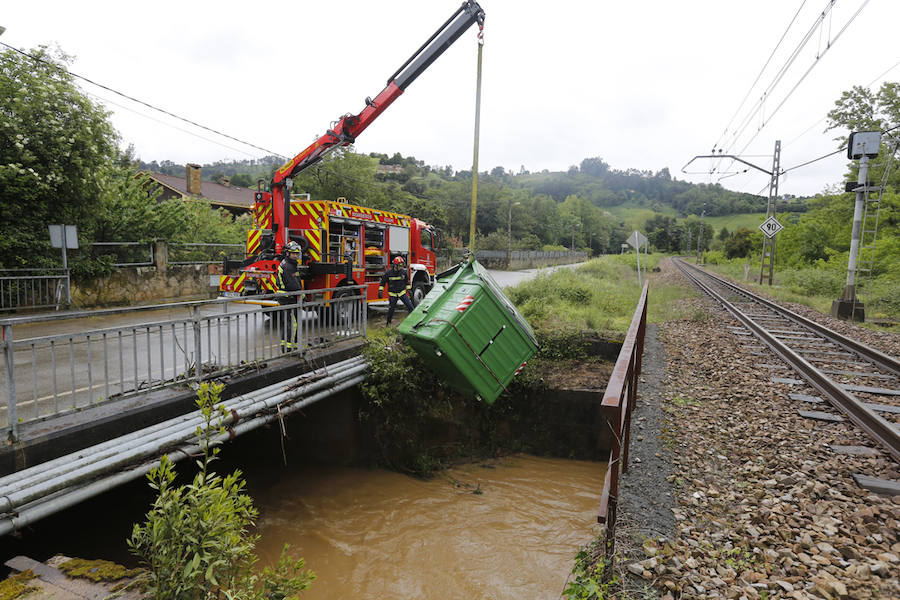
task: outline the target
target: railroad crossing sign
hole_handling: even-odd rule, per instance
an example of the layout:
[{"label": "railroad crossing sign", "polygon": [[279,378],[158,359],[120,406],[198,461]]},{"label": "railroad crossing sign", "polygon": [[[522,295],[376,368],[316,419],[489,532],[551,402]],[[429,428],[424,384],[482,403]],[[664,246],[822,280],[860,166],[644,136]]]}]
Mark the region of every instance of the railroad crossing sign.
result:
[{"label": "railroad crossing sign", "polygon": [[764,234],[768,238],[772,238],[779,232],[783,229],[783,225],[778,222],[774,216],[771,216],[762,223],[759,228]]},{"label": "railroad crossing sign", "polygon": [[643,234],[635,230],[631,235],[626,241],[626,242],[634,248],[637,249],[646,244],[648,240]]}]

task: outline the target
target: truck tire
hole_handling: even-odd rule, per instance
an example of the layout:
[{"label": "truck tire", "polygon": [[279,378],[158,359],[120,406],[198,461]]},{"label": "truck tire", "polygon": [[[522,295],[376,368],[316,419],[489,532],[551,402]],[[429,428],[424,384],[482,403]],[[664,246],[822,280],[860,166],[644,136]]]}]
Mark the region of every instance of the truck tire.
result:
[{"label": "truck tire", "polygon": [[323,325],[334,326],[340,328],[351,324],[353,315],[352,308],[348,302],[333,302],[354,295],[354,290],[336,290],[332,296],[332,301],[328,306],[324,306],[319,310],[320,320]]},{"label": "truck tire", "polygon": [[418,306],[427,293],[424,282],[420,280],[415,280],[411,288],[411,300],[414,307]]}]

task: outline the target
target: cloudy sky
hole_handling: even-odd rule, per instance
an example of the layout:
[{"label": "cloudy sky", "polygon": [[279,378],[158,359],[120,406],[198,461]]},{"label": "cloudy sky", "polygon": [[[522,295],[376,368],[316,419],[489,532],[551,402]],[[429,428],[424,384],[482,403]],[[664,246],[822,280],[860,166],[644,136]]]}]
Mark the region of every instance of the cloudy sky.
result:
[{"label": "cloudy sky", "polygon": [[[900,3],[895,0],[554,0],[482,0],[486,14],[479,170],[563,170],[587,157],[601,157],[614,167],[657,171],[666,167],[677,177],[757,194],[765,189],[768,177],[751,169],[745,174],[726,161],[698,160],[681,172],[691,158],[721,148],[769,171],[775,140],[782,140],[782,168],[787,169],[837,150],[836,131],[825,132],[825,116],[843,90],[900,79],[900,49],[893,33],[900,18]],[[332,0],[328,2],[131,2],[43,0],[39,2],[7,2],[0,12],[1,42],[23,50],[53,43],[75,58],[71,71],[146,103],[288,158],[302,150],[342,114],[359,112],[385,85],[387,78],[459,7],[459,0]],[[469,169],[472,162],[477,44],[474,26],[408,89],[358,140],[356,151],[410,154],[432,165]],[[125,146],[132,143],[140,159],[191,162],[255,158],[267,152],[195,127],[82,81],[83,89],[107,105]],[[781,181],[782,193],[812,195],[841,181],[847,160],[841,154],[789,172]]]}]

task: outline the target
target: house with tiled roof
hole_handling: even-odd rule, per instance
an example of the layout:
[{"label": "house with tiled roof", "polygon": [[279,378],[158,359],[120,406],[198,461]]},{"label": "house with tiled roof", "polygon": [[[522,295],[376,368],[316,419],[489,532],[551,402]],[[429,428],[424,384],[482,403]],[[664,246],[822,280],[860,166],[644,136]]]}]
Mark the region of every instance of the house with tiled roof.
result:
[{"label": "house with tiled roof", "polygon": [[227,178],[223,178],[218,182],[202,181],[202,173],[201,166],[196,164],[187,164],[185,178],[153,172],[148,172],[149,177],[163,188],[161,199],[175,198],[188,199],[194,198],[207,201],[211,206],[223,208],[235,214],[242,214],[250,211],[254,202],[254,191],[246,188],[231,186]]}]

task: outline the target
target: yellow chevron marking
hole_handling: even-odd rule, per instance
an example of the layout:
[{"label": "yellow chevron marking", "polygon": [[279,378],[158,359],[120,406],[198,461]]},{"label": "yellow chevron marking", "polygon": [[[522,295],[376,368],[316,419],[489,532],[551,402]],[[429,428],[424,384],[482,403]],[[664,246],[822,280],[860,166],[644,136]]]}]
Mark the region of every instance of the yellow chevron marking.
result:
[{"label": "yellow chevron marking", "polygon": [[246,245],[248,254],[254,254],[259,247],[261,239],[261,231],[257,229],[253,230],[249,230],[247,237],[247,243]]}]

